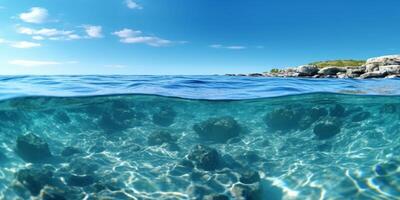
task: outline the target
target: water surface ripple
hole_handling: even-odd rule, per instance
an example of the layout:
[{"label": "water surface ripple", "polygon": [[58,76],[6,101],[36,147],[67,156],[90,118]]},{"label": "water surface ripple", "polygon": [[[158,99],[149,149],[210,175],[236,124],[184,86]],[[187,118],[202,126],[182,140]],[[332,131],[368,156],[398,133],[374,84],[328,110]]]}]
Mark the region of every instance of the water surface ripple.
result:
[{"label": "water surface ripple", "polygon": [[396,95],[400,94],[400,88],[399,79],[378,79],[364,80],[342,79],[315,79],[273,78],[238,77],[218,76],[107,76],[93,76],[0,76],[0,99],[7,99],[16,97],[33,96],[62,96],[66,97],[120,94],[151,94],[196,99],[248,99],[280,96],[323,92],[349,94],[376,95]]}]

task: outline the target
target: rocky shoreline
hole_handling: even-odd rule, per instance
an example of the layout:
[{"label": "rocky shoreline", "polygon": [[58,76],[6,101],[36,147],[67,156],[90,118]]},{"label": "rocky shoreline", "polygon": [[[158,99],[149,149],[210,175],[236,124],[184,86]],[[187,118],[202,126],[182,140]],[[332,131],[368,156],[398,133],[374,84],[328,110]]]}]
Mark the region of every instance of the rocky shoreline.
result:
[{"label": "rocky shoreline", "polygon": [[360,66],[349,66],[345,67],[333,66],[329,66],[321,68],[315,65],[304,65],[292,68],[280,69],[273,72],[260,73],[242,74],[225,74],[228,76],[239,76],[262,77],[294,77],[317,78],[357,78],[361,79],[376,78],[395,78],[400,77],[400,55],[387,55],[389,56],[384,56],[372,58],[368,59],[364,65]]}]

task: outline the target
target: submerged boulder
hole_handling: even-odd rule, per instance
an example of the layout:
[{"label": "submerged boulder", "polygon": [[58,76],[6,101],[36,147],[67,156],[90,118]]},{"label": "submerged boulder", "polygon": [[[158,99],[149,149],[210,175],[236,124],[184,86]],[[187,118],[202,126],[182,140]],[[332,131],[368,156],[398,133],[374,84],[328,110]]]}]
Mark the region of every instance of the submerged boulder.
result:
[{"label": "submerged boulder", "polygon": [[150,134],[147,140],[148,141],[148,145],[153,146],[165,144],[171,144],[175,142],[176,141],[171,135],[169,132],[161,130],[162,131],[157,131]]},{"label": "submerged boulder", "polygon": [[260,181],[260,177],[259,172],[248,169],[244,169],[240,174],[240,179],[239,179],[241,183],[248,184],[252,184]]},{"label": "submerged boulder", "polygon": [[196,145],[190,152],[187,157],[188,159],[189,160],[193,162],[197,168],[202,169],[206,171],[212,171],[217,169],[221,166],[222,162],[220,156],[216,150],[207,146],[203,145]]},{"label": "submerged boulder", "polygon": [[241,128],[237,121],[232,117],[228,116],[224,116],[226,117],[211,118],[201,123],[197,124],[196,123],[193,127],[194,131],[198,134],[200,138],[211,141],[223,143],[232,138],[239,136],[240,132],[241,132]]},{"label": "submerged boulder", "polygon": [[229,197],[225,195],[221,194],[211,194],[213,195],[208,195],[204,197],[204,200],[229,200]]},{"label": "submerged boulder", "polygon": [[27,162],[37,163],[39,162],[43,162],[49,160],[52,156],[51,154],[47,143],[37,136],[31,133],[25,135],[21,135],[17,137],[16,146],[16,152],[21,158]]},{"label": "submerged boulder", "polygon": [[53,173],[50,169],[46,168],[26,168],[28,169],[23,169],[19,170],[16,174],[16,178],[18,182],[22,184],[26,189],[30,191],[30,193],[34,196],[38,195],[43,187],[46,185],[52,185],[53,183]]},{"label": "submerged boulder", "polygon": [[313,131],[314,133],[317,137],[317,139],[322,140],[329,139],[340,133],[341,129],[341,123],[339,120],[330,118],[331,119],[328,119],[315,125]]},{"label": "submerged boulder", "polygon": [[298,111],[300,111],[300,110],[292,108],[279,108],[274,110],[269,113],[264,117],[264,121],[269,128],[273,130],[285,130],[298,129],[302,115],[302,113]]},{"label": "submerged boulder", "polygon": [[249,185],[239,184],[235,184],[231,189],[231,193],[235,200],[257,200],[262,199],[262,192],[258,186]]},{"label": "submerged boulder", "polygon": [[159,111],[153,114],[152,119],[154,124],[161,126],[169,126],[174,123],[174,120],[177,114],[171,107],[161,107]]},{"label": "submerged boulder", "polygon": [[330,107],[330,111],[329,113],[331,117],[343,117],[347,115],[346,109],[340,104],[335,104],[335,106],[331,108]]},{"label": "submerged boulder", "polygon": [[[65,191],[57,187],[46,186],[41,190],[40,195],[41,199],[44,200],[66,200],[68,195],[69,194]],[[72,198],[67,198],[70,199]]]},{"label": "submerged boulder", "polygon": [[313,107],[309,112],[310,117],[313,122],[317,121],[319,119],[328,115],[328,113],[327,109],[326,109],[322,107]]},{"label": "submerged boulder", "polygon": [[74,147],[66,147],[66,149],[65,147],[61,153],[62,156],[67,157],[71,156],[75,154],[81,153],[82,152],[78,149]]},{"label": "submerged boulder", "polygon": [[88,186],[94,184],[95,182],[95,178],[91,175],[74,175],[72,174],[67,177],[66,181],[69,186],[82,187]]},{"label": "submerged boulder", "polygon": [[358,113],[353,116],[352,118],[352,122],[359,122],[365,120],[371,116],[371,113],[366,111],[365,111]]}]

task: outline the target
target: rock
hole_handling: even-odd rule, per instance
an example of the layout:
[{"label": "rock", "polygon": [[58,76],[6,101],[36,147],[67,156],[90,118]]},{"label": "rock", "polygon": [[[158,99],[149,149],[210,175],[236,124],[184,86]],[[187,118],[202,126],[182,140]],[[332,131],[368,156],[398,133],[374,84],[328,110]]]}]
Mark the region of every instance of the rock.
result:
[{"label": "rock", "polygon": [[398,107],[397,104],[390,103],[386,103],[388,104],[385,104],[381,107],[380,112],[384,114],[391,114],[396,113],[398,109],[396,108]]},{"label": "rock", "polygon": [[221,165],[220,157],[218,153],[215,149],[208,147],[204,145],[196,145],[191,151],[187,157],[188,159],[194,163],[197,168],[202,169],[208,171],[212,171],[218,169]]},{"label": "rock", "polygon": [[71,186],[79,187],[83,187],[88,186],[94,183],[95,182],[95,178],[93,176],[89,175],[69,175],[66,180],[68,185]]},{"label": "rock", "polygon": [[62,156],[67,157],[71,156],[75,154],[81,153],[82,152],[78,149],[74,147],[66,147],[66,149],[65,147],[61,153]]},{"label": "rock", "polygon": [[69,164],[67,170],[68,170],[75,174],[80,175],[95,174],[98,169],[99,169],[99,165],[90,158],[91,157],[87,158],[78,157],[73,159],[72,159]]},{"label": "rock", "polygon": [[391,79],[398,78],[400,77],[400,75],[394,74],[392,75],[387,75],[385,78]]},{"label": "rock", "polygon": [[305,65],[297,67],[296,71],[297,71],[298,74],[299,72],[299,76],[312,76],[317,74],[319,70],[316,66],[312,65]]},{"label": "rock", "polygon": [[295,129],[299,128],[299,124],[302,114],[299,110],[291,108],[279,108],[274,110],[269,113],[264,117],[264,121],[269,128],[273,130],[288,130]]},{"label": "rock", "polygon": [[318,74],[327,75],[335,75],[340,72],[346,73],[347,70],[345,68],[341,67],[335,67],[331,66],[333,67],[325,67],[319,70],[318,73]]},{"label": "rock", "polygon": [[231,189],[232,196],[233,196],[235,200],[257,200],[262,199],[262,194],[258,187],[251,186],[247,185],[239,184],[235,184]]},{"label": "rock", "polygon": [[328,115],[328,113],[327,109],[320,107],[312,107],[314,108],[310,109],[309,114],[312,121],[313,122],[317,121],[319,119]]},{"label": "rock", "polygon": [[37,163],[40,162],[48,161],[52,156],[51,154],[47,143],[37,136],[31,133],[27,134],[18,136],[17,139],[16,152],[21,158],[27,162]]},{"label": "rock", "polygon": [[[383,56],[379,57],[371,58],[367,60],[366,64],[368,67],[368,65],[372,67],[373,66],[379,66],[396,65],[400,65],[400,55],[390,55],[386,56]],[[369,72],[371,72],[371,70],[369,69],[366,70]],[[372,71],[374,71],[373,68]]]},{"label": "rock", "polygon": [[335,106],[334,107],[330,109],[330,116],[335,117],[343,117],[347,115],[346,109],[341,105],[339,104],[335,104]]},{"label": "rock", "polygon": [[391,175],[392,174],[396,173],[396,171],[398,168],[400,164],[398,161],[391,160],[383,163],[381,163],[375,166],[375,171],[378,175],[383,176]]},{"label": "rock", "polygon": [[347,74],[343,72],[339,72],[338,74],[337,72],[337,78],[348,78]]},{"label": "rock", "polygon": [[225,195],[221,194],[216,194],[212,195],[209,195],[205,196],[204,200],[229,200],[229,197]]},{"label": "rock", "polygon": [[46,186],[41,190],[40,195],[41,199],[44,200],[66,200],[67,193],[63,190],[60,189],[60,188],[48,186]]},{"label": "rock", "polygon": [[361,75],[360,78],[364,79],[373,78],[382,78],[386,76],[388,74],[385,72],[376,71],[372,72],[368,72]]},{"label": "rock", "polygon": [[209,189],[203,186],[197,185],[191,185],[188,189],[187,193],[188,193],[190,197],[193,197],[190,199],[203,199],[201,200],[206,199],[204,198],[213,192]]},{"label": "rock", "polygon": [[71,121],[71,120],[68,115],[64,112],[57,112],[55,116],[54,115],[54,119],[62,123],[70,123]]},{"label": "rock", "polygon": [[341,129],[341,123],[336,119],[328,119],[315,125],[314,129],[313,130],[314,133],[317,137],[317,139],[322,140],[329,139],[340,133]]},{"label": "rock", "polygon": [[260,177],[258,172],[252,170],[246,169],[242,171],[240,175],[240,180],[239,178],[240,182],[241,182],[245,184],[252,184],[260,181]]},{"label": "rock", "polygon": [[147,140],[149,146],[153,146],[165,144],[171,144],[175,143],[176,140],[173,138],[169,132],[161,130],[162,131],[157,131],[150,134]]},{"label": "rock", "polygon": [[50,170],[46,168],[30,168],[26,169],[23,169],[19,170],[16,174],[16,178],[18,182],[22,184],[26,189],[30,191],[30,192],[33,196],[37,196],[45,185],[52,185],[53,181],[53,172]]},{"label": "rock", "polygon": [[98,126],[106,132],[104,133],[111,134],[116,133],[116,132],[124,130],[126,127],[127,129],[127,124],[123,123],[123,121],[119,121],[114,119],[112,115],[112,114],[106,112],[102,114],[98,122]]},{"label": "rock", "polygon": [[371,113],[369,112],[363,111],[365,112],[361,112],[356,114],[352,117],[352,122],[359,122],[365,120],[371,116]]},{"label": "rock", "polygon": [[162,107],[158,112],[154,113],[152,119],[153,119],[153,123],[158,125],[161,126],[169,126],[173,123],[175,118],[177,114],[171,107]]},{"label": "rock", "polygon": [[194,131],[198,134],[200,138],[211,141],[223,143],[232,138],[239,136],[239,135],[241,131],[241,127],[240,126],[235,119],[229,116],[224,116],[226,117],[211,118],[199,124],[195,124],[193,127]]},{"label": "rock", "polygon": [[360,77],[360,75],[365,73],[366,70],[365,67],[360,67],[358,68],[348,68],[346,72],[346,76],[350,78],[353,78]]},{"label": "rock", "polygon": [[386,66],[380,66],[379,68],[379,72],[381,72],[383,74],[391,75],[400,74],[400,65],[388,65]]},{"label": "rock", "polygon": [[260,73],[250,73],[252,74],[248,74],[248,76],[253,77],[263,77],[264,75]]}]

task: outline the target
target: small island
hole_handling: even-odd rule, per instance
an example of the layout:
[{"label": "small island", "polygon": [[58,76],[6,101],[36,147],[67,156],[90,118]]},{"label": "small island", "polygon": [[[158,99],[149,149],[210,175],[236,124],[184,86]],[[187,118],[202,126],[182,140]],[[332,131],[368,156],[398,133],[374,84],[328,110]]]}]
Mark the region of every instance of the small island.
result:
[{"label": "small island", "polygon": [[269,71],[270,72],[245,74],[225,74],[228,76],[239,76],[262,77],[294,77],[317,78],[358,78],[362,79],[373,78],[395,78],[400,77],[400,55],[389,55],[379,57],[371,58],[365,61],[363,60],[338,60],[315,62],[309,64],[296,67],[291,67],[283,69],[274,68]]}]

